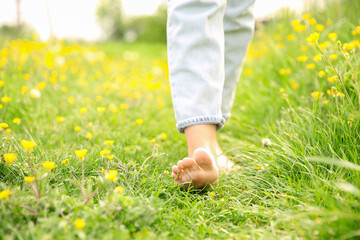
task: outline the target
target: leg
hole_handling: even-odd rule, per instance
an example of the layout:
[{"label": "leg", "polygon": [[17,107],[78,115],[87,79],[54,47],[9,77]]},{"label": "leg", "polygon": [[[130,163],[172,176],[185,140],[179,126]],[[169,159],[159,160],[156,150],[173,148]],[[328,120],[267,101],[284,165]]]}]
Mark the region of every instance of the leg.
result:
[{"label": "leg", "polygon": [[239,79],[244,58],[253,35],[254,29],[253,5],[255,0],[228,0],[225,12],[224,19],[225,43],[225,79],[224,83],[221,108],[223,116],[227,121],[230,117],[230,113],[234,100],[236,87]]},{"label": "leg", "polygon": [[167,27],[168,45],[169,76],[175,115],[179,132],[185,133],[188,144],[188,157],[180,161],[173,168],[172,177],[177,179],[175,183],[182,184],[188,183],[195,187],[201,187],[218,179],[218,170],[216,164],[216,146],[218,146],[216,138],[216,130],[222,127],[224,122],[221,111],[221,103],[224,80],[224,40],[223,17],[227,0],[209,0],[205,1],[193,0],[168,0],[168,23]]}]

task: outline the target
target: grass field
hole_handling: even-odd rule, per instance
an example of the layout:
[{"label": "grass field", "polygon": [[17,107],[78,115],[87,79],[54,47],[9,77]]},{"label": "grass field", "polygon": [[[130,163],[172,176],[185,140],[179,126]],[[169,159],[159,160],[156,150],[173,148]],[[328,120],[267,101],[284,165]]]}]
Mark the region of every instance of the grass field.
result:
[{"label": "grass field", "polygon": [[0,144],[0,239],[205,239],[360,239],[360,89],[359,80],[360,22],[356,11],[358,3],[346,0],[343,6],[333,6],[325,12],[313,11],[298,17],[287,12],[275,21],[258,26],[244,66],[231,119],[219,133],[221,144],[226,153],[236,163],[238,170],[222,176],[217,184],[202,192],[182,191],[174,185],[169,173],[172,165],[186,156],[185,136],[177,133],[170,95],[165,45],[138,43],[101,43],[94,45],[81,45],[59,41],[41,42],[36,39],[8,40],[0,39]]}]

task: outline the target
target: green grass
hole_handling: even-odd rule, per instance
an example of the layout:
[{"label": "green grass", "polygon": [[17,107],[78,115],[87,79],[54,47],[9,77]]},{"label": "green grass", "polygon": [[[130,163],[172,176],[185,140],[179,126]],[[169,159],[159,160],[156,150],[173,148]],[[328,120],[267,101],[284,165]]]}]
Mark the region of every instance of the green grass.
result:
[{"label": "green grass", "polygon": [[[328,33],[335,32],[343,45],[360,37],[351,33],[360,22],[345,0],[340,12],[348,9],[348,18],[337,19],[336,5],[324,12],[312,12],[312,16],[326,27],[320,34],[319,44],[329,40],[329,45],[324,52],[327,56],[336,53],[338,59],[330,60],[333,68],[322,54],[322,61],[314,62],[313,57],[321,52],[318,47],[313,47],[304,40],[313,31],[314,25],[307,25],[305,32],[294,32],[290,23],[294,18],[290,13],[265,25],[256,32],[238,88],[232,118],[219,133],[221,144],[228,154],[236,163],[238,169],[229,174],[221,176],[219,182],[206,191],[199,192],[183,191],[174,185],[167,171],[186,154],[185,138],[176,131],[167,76],[166,46],[142,43],[103,43],[89,46],[58,42],[42,43],[30,40],[0,41],[0,80],[4,81],[4,86],[0,87],[0,97],[9,96],[12,101],[2,104],[0,122],[10,125],[1,131],[0,191],[11,190],[9,197],[0,199],[0,239],[125,239],[130,238],[151,239],[357,239],[360,235],[360,162],[360,121],[358,85],[354,81],[359,78],[359,43],[353,52],[347,50],[349,61],[343,56],[336,42],[328,39]],[[21,93],[22,86],[40,88],[41,98],[32,98],[29,91]],[[30,152],[26,152],[21,145],[20,140],[33,140],[38,145]],[[3,153],[16,153],[18,158],[11,164],[4,163]],[[104,178],[110,170],[118,170],[117,179],[113,182]],[[81,163],[75,153],[78,149],[88,149],[85,159]],[[24,181],[24,176],[36,176],[39,187]],[[50,171],[40,165],[46,161],[53,161],[57,165]],[[100,155],[103,149],[109,149],[114,158],[110,160]],[[75,228],[76,218],[86,222],[85,228]],[[327,77],[335,75],[344,81],[328,82]],[[261,141],[265,138],[271,139],[271,146],[263,147]],[[310,58],[304,63],[297,60],[302,54]],[[105,140],[114,140],[114,146],[104,145]],[[13,123],[13,118],[21,118],[20,124]],[[308,63],[315,63],[315,68],[307,69]],[[42,195],[37,198],[32,185]],[[63,116],[65,121],[57,122],[57,116]],[[44,81],[47,85],[42,89],[38,84]],[[332,25],[325,26],[328,18],[332,20]],[[294,40],[286,39],[289,34],[294,34]],[[123,193],[113,189],[121,185]],[[318,76],[318,71],[325,71],[325,76]],[[78,112],[86,106],[87,113]],[[91,140],[86,136],[89,131],[92,135]],[[308,46],[306,51],[301,50],[301,46]],[[75,126],[81,127],[80,131],[74,131]],[[144,124],[138,124],[138,119],[142,119]],[[67,165],[61,162],[69,158]],[[282,69],[291,69],[286,74]]]}]

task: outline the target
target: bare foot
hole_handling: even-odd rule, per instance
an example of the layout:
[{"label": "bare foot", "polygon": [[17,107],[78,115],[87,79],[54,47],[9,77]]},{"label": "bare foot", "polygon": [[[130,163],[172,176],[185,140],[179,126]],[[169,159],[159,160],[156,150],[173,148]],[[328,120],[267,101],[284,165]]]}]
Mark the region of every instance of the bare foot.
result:
[{"label": "bare foot", "polygon": [[217,166],[221,173],[222,172],[229,172],[234,165],[233,161],[232,161],[224,154],[219,145],[220,144],[217,144],[216,149],[216,156],[217,154],[216,160]]},{"label": "bare foot", "polygon": [[193,186],[195,188],[200,188],[212,183],[218,180],[219,175],[219,171],[217,166],[216,161],[209,152],[204,148],[197,148],[194,152],[194,159],[190,158],[185,158],[179,161],[178,164],[173,166],[172,171],[173,171],[171,176],[175,179],[175,184],[179,184],[185,187]]}]

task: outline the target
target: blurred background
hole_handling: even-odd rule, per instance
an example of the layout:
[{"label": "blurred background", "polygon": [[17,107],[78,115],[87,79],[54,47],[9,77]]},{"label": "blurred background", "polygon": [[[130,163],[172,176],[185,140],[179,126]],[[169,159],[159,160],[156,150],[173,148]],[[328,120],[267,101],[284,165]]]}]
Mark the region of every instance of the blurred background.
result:
[{"label": "blurred background", "polygon": [[[135,41],[162,42],[166,42],[166,0],[0,0],[0,33],[2,37],[17,38],[30,37],[35,31],[41,40],[46,40],[53,38],[72,40],[97,41],[109,40]],[[266,22],[280,12],[289,11],[294,12],[299,14],[311,6],[321,8],[325,8],[328,1],[324,0],[257,0],[255,6],[255,15],[258,22]]]}]

